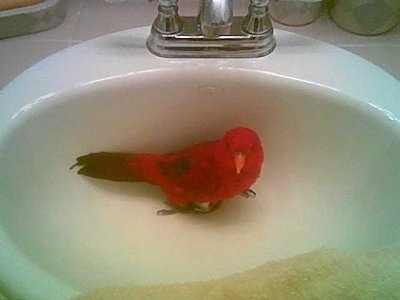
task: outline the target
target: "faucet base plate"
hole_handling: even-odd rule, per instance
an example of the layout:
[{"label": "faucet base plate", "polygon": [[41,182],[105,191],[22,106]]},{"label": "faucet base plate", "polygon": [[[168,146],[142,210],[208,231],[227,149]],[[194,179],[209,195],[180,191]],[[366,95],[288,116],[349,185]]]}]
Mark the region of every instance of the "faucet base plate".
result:
[{"label": "faucet base plate", "polygon": [[161,33],[153,26],[150,35],[147,40],[147,47],[149,51],[158,56],[172,58],[248,58],[264,56],[272,52],[276,44],[273,34],[272,26],[269,31],[259,34],[250,34],[243,31],[241,24],[241,18],[235,16],[227,34],[216,37],[207,37],[203,35],[198,25],[197,17],[182,17],[184,25],[180,33],[171,34]]}]

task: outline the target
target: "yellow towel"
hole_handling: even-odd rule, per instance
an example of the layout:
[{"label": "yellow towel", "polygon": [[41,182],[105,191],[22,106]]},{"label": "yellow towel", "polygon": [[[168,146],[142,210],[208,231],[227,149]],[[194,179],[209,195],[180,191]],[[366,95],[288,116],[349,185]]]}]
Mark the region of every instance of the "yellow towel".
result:
[{"label": "yellow towel", "polygon": [[104,300],[113,299],[117,300],[148,299],[156,300],[171,299],[193,299],[197,300],[208,299],[212,300],[245,299],[299,300],[304,299],[358,299],[362,300],[375,299],[400,299],[400,250],[389,249],[376,251],[356,256],[351,256],[336,250],[327,249],[304,254],[277,262],[267,263],[257,268],[220,279],[211,281],[164,285],[158,285],[150,287],[128,286],[102,288],[79,297],[75,300]]}]

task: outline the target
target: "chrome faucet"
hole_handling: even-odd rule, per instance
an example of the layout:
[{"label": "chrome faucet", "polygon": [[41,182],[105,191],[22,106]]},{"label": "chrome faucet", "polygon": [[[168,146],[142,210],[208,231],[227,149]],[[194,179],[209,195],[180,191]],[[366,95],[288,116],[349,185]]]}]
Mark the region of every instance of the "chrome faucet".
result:
[{"label": "chrome faucet", "polygon": [[233,22],[233,4],[232,0],[202,0],[200,3],[199,13],[198,15],[199,19],[198,20],[200,27],[201,32],[207,37],[218,37],[224,34],[229,34],[229,30]]},{"label": "chrome faucet", "polygon": [[166,57],[202,58],[221,57],[230,58],[257,57],[264,56],[272,52],[275,47],[275,42],[272,25],[268,13],[269,0],[250,0],[249,8],[247,16],[233,17],[233,0],[200,0],[198,16],[179,16],[178,9],[178,0],[158,0],[158,14],[152,26],[150,35],[147,40],[147,48],[156,55]]}]

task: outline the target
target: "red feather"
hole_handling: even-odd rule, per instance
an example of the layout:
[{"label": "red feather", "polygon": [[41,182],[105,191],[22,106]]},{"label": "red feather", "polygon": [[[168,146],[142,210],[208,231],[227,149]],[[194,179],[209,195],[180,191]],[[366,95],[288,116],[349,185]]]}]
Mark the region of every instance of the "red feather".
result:
[{"label": "red feather", "polygon": [[145,182],[156,185],[162,188],[166,194],[168,204],[174,207],[184,207],[189,204],[200,203],[216,203],[235,196],[249,189],[260,175],[263,159],[263,150],[261,142],[257,134],[251,129],[240,127],[229,130],[220,140],[209,141],[197,144],[178,152],[163,154],[139,153],[115,153],[105,152],[91,153],[77,158],[77,163],[72,167],[81,166],[77,174],[114,181],[137,182]]}]

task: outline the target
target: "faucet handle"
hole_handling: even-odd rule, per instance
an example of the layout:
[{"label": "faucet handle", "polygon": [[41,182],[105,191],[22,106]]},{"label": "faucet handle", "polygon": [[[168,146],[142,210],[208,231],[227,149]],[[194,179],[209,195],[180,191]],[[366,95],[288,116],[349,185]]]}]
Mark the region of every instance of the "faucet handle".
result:
[{"label": "faucet handle", "polygon": [[252,34],[263,34],[267,32],[272,30],[272,24],[268,14],[268,8],[269,0],[250,0],[250,3],[247,16],[244,19],[242,23],[242,29],[246,32]]},{"label": "faucet handle", "polygon": [[[163,34],[175,34],[181,32],[183,26],[182,21],[178,13],[178,0],[158,0],[158,10],[159,12],[153,24],[153,28],[157,31]],[[154,0],[148,0],[150,2]]]}]

